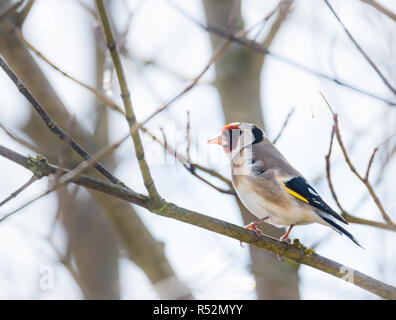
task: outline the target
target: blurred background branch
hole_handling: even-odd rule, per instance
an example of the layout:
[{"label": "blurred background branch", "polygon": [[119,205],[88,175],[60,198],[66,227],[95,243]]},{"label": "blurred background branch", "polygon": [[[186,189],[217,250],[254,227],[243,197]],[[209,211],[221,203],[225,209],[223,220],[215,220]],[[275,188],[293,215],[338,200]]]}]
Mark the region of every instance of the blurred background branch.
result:
[{"label": "blurred background branch", "polygon": [[[140,0],[98,1],[106,12],[108,40],[102,32],[100,15],[92,0],[63,1],[59,0],[2,0],[0,4],[0,55],[15,75],[15,83],[26,96],[21,96],[4,73],[0,72],[0,130],[1,154],[11,155],[34,172],[36,177],[0,156],[3,183],[0,187],[1,219],[0,252],[6,262],[0,268],[0,297],[115,299],[123,298],[198,299],[222,299],[375,298],[372,292],[384,298],[394,298],[394,251],[392,245],[396,231],[393,192],[396,146],[394,137],[395,117],[394,81],[395,5],[374,1],[326,2],[330,8],[321,1],[165,0],[152,1]],[[351,231],[363,244],[366,250],[359,250],[317,225],[301,226],[294,231],[303,243],[309,243],[331,260],[315,254],[297,241],[289,249],[267,235],[246,250],[240,249],[237,239],[253,244],[252,233],[236,226],[249,223],[254,219],[235,194],[224,155],[208,149],[204,142],[226,123],[234,121],[251,122],[263,127],[270,138],[292,163],[313,182],[315,188],[338,207],[349,222]],[[55,269],[57,280],[54,291],[44,290],[37,279],[41,266],[48,264]],[[141,162],[146,162],[146,187],[154,182],[160,205],[154,211],[141,178]],[[348,274],[339,269],[353,270],[355,286],[346,286],[328,273],[348,281]],[[325,92],[332,104],[333,122],[319,96],[318,92]],[[265,224],[264,234],[279,238],[283,230]],[[121,120],[125,113],[119,106],[133,107],[126,122]],[[128,135],[137,136],[143,131],[135,149]],[[204,231],[194,225],[232,237],[221,237]],[[29,152],[43,155],[36,158],[19,156]],[[38,201],[28,201],[56,189]],[[7,213],[18,212],[24,210],[6,221]],[[281,263],[274,253],[288,257]],[[38,179],[45,168],[48,179]],[[328,146],[328,132],[333,125],[333,132]],[[100,161],[101,174],[93,165]],[[57,188],[69,179],[74,182]],[[158,215],[146,214],[149,208]],[[216,218],[198,214],[202,211]]]},{"label": "blurred background branch", "polygon": [[[216,77],[214,84],[220,96],[225,123],[229,123],[237,121],[254,123],[265,129],[264,115],[265,107],[261,106],[260,78],[266,55],[261,55],[247,47],[233,44],[227,52],[215,62]],[[251,270],[254,275],[256,283],[256,291],[258,299],[295,299],[299,298],[298,281],[298,266],[287,264],[279,265],[275,256],[259,250],[254,247],[250,247],[251,263]],[[207,24],[225,29],[230,27],[227,24],[235,2],[224,0],[215,1],[203,0]],[[277,11],[270,11],[273,15],[277,14],[268,34],[262,42],[265,43],[265,48],[269,47],[289,14],[293,1],[280,1]],[[284,231],[263,222],[262,232],[276,238],[280,238]],[[253,220],[252,214],[247,210],[238,198],[236,198],[245,226]],[[210,37],[212,46],[216,47],[223,38],[211,33]],[[244,29],[244,23],[239,11],[236,27],[240,29]],[[283,279],[282,283],[277,279]]]},{"label": "blurred background branch", "polygon": [[[345,266],[314,253],[312,249],[304,247],[296,238],[291,246],[269,236],[263,235],[259,238],[251,231],[241,227],[180,207],[174,204],[165,202],[166,206],[158,210],[150,206],[150,198],[118,185],[110,184],[84,176],[80,176],[72,179],[72,182],[88,187],[137,204],[146,208],[152,212],[163,216],[181,221],[251,244],[256,247],[267,250],[272,253],[276,253],[299,263],[307,265],[345,280],[343,269],[347,269],[352,270],[354,276],[353,283],[358,286],[386,299],[396,299],[396,287],[391,286]],[[0,154],[10,160],[14,161],[42,177],[61,170],[65,173],[67,171],[55,167],[41,160],[35,163],[30,158],[22,156],[15,152],[0,145]]]},{"label": "blurred background branch", "polygon": [[[131,206],[117,200],[97,195],[94,192],[80,200],[81,204],[74,205],[74,213],[68,212],[62,204],[69,196],[68,190],[63,189],[58,194],[62,223],[68,232],[72,255],[77,266],[77,272],[80,278],[81,289],[86,298],[115,299],[120,298],[119,285],[119,240],[127,251],[129,256],[146,274],[153,284],[166,279],[174,279],[177,286],[185,287],[175,274],[164,252],[163,244],[155,239],[146,228],[141,220]],[[71,117],[66,108],[24,45],[15,36],[11,30],[3,26],[0,30],[0,53],[18,76],[42,105],[46,107],[56,123],[65,126],[65,121]],[[32,114],[32,120],[26,124],[24,130],[37,145],[41,153],[45,154],[50,161],[55,160],[59,151],[59,143],[48,135],[48,131],[41,125],[36,115]],[[95,150],[97,144],[103,144],[107,141],[99,141],[85,132],[81,127],[77,127],[75,134],[76,139],[84,142],[90,149]],[[103,79],[103,67],[105,55],[101,52],[97,51],[98,66],[97,79]],[[79,160],[69,152],[65,165],[71,166]],[[170,291],[171,298],[179,298],[192,297],[189,293],[184,291],[180,296]],[[143,245],[135,239],[146,239]],[[118,235],[115,236],[112,227],[116,228]],[[14,15],[13,20],[19,20]],[[103,124],[101,130],[108,124]]]}]

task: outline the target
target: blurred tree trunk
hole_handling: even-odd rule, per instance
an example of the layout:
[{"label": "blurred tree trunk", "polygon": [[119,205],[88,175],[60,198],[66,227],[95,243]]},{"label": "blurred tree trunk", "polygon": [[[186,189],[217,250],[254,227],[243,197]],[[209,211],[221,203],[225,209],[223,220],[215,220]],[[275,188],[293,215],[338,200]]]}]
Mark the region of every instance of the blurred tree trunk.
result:
[{"label": "blurred tree trunk", "polygon": [[[81,193],[78,197],[73,197],[66,187],[57,193],[62,221],[64,227],[68,235],[67,257],[75,262],[79,279],[78,283],[86,299],[120,299],[119,270],[119,251],[118,244],[120,239],[129,257],[142,269],[153,284],[161,298],[183,299],[192,297],[186,285],[178,279],[165,254],[163,243],[156,240],[147,229],[132,207],[123,201],[94,192]],[[0,53],[13,70],[60,127],[66,130],[70,116],[65,106],[56,93],[26,47],[18,41],[10,31],[0,24]],[[41,151],[52,163],[57,163],[64,146],[57,137],[50,132],[42,120],[35,112],[31,111],[29,119],[23,127],[23,131],[31,138]],[[107,127],[107,108],[98,106],[101,112],[97,119],[97,127],[95,138],[76,125],[72,132],[72,136],[92,153],[108,142]],[[101,80],[103,76],[104,54],[97,48],[96,52],[97,64],[97,83],[98,87],[102,85]],[[66,167],[73,167],[82,160],[68,146],[64,161]],[[94,176],[98,176],[97,172],[91,169],[89,173]],[[159,285],[165,282],[169,285],[165,288]],[[110,159],[110,165],[114,167],[114,160]],[[17,22],[18,18],[14,13],[13,20]]]},{"label": "blurred tree trunk", "polygon": [[[88,193],[76,199],[73,212],[65,209],[71,207],[64,204],[71,200],[69,190],[64,188],[57,193],[62,221],[68,236],[68,248],[77,268],[82,292],[86,298],[107,299],[118,299],[120,295],[118,279],[118,245],[114,238],[101,210]],[[65,130],[71,117],[66,108],[29,52],[7,29],[1,26],[0,33],[0,52],[12,69],[56,122]],[[64,146],[55,135],[50,132],[36,112],[31,111],[29,119],[22,129],[34,142],[50,162],[57,163]],[[72,133],[76,140],[87,146],[89,150],[94,150],[92,141],[87,140],[88,134],[76,127]],[[64,161],[66,167],[72,167],[82,160],[68,147]]]},{"label": "blurred tree trunk", "polygon": [[[114,226],[128,257],[139,267],[144,271],[146,275],[152,283],[160,299],[192,299],[192,295],[189,288],[178,278],[166,256],[164,250],[164,243],[155,239],[146,227],[134,209],[129,203],[101,194],[98,196],[98,200],[108,213],[108,217],[112,224]],[[95,105],[96,117],[97,115],[94,138],[99,145],[109,145],[108,114],[109,110],[101,100],[96,100]],[[96,33],[96,86],[98,91],[103,91],[107,49],[101,31]],[[107,159],[106,165],[113,171],[117,165],[112,153]],[[162,285],[164,283],[168,284],[166,288]]]},{"label": "blurred tree trunk", "polygon": [[[233,43],[224,54],[217,59],[215,63],[216,79],[214,83],[219,93],[226,124],[237,121],[254,123],[265,129],[264,117],[260,100],[260,77],[265,57],[246,47]],[[250,246],[251,264],[251,270],[255,277],[257,297],[261,299],[299,299],[299,294],[297,265],[289,265],[283,262],[279,262],[274,255]],[[244,24],[240,14],[233,9],[234,1],[226,0],[203,0],[207,24],[228,29],[230,23],[234,20],[238,29],[242,29]],[[292,1],[287,1],[282,4],[275,20],[263,44],[268,48],[288,14]],[[278,238],[284,233],[284,229],[278,229],[264,222],[260,227],[264,233]],[[245,224],[257,219],[243,205],[238,198],[237,202]],[[209,34],[213,48],[217,48],[221,43],[223,39],[213,34]]]}]

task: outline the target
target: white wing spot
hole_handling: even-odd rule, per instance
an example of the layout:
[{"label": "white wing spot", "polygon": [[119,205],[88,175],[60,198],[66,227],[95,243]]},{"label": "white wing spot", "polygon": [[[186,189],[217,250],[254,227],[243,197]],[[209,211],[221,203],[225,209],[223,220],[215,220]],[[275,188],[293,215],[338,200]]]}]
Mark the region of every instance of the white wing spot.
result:
[{"label": "white wing spot", "polygon": [[313,189],[310,187],[308,187],[309,192],[317,196],[319,196],[317,192]]}]

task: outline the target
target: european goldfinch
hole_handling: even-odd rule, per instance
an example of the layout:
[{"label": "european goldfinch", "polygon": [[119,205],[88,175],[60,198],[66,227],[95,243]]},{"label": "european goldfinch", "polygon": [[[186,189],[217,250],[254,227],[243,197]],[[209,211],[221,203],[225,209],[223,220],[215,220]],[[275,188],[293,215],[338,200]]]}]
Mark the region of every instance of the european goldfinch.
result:
[{"label": "european goldfinch", "polygon": [[294,226],[312,223],[319,223],[329,227],[341,234],[345,234],[355,243],[360,246],[354,236],[337,223],[349,224],[341,216],[328,206],[315,190],[298,171],[294,169],[268,138],[262,129],[250,123],[231,123],[222,128],[220,135],[208,141],[208,143],[222,145],[226,154],[230,157],[232,173],[232,182],[238,196],[249,211],[260,219],[245,227],[252,230],[258,235],[262,234],[257,225],[263,221],[267,222],[278,227],[283,226],[289,226],[287,232],[279,239],[290,244],[289,234]]}]

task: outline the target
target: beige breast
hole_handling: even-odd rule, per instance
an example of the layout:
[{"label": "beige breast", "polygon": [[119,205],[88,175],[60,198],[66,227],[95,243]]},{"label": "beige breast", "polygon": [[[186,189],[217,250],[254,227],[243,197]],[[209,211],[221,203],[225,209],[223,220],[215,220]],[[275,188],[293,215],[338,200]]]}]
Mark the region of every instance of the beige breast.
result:
[{"label": "beige breast", "polygon": [[[244,205],[251,213],[259,218],[267,216],[271,217],[265,222],[267,222],[276,226],[288,226],[292,224],[298,225],[311,223],[314,222],[321,222],[319,216],[307,206],[302,203],[301,204],[293,198],[279,186],[275,185],[269,185],[263,186],[266,182],[262,180],[259,184],[252,182],[253,178],[246,176],[233,176],[233,183],[239,197]],[[273,182],[268,181],[268,185]]]}]

